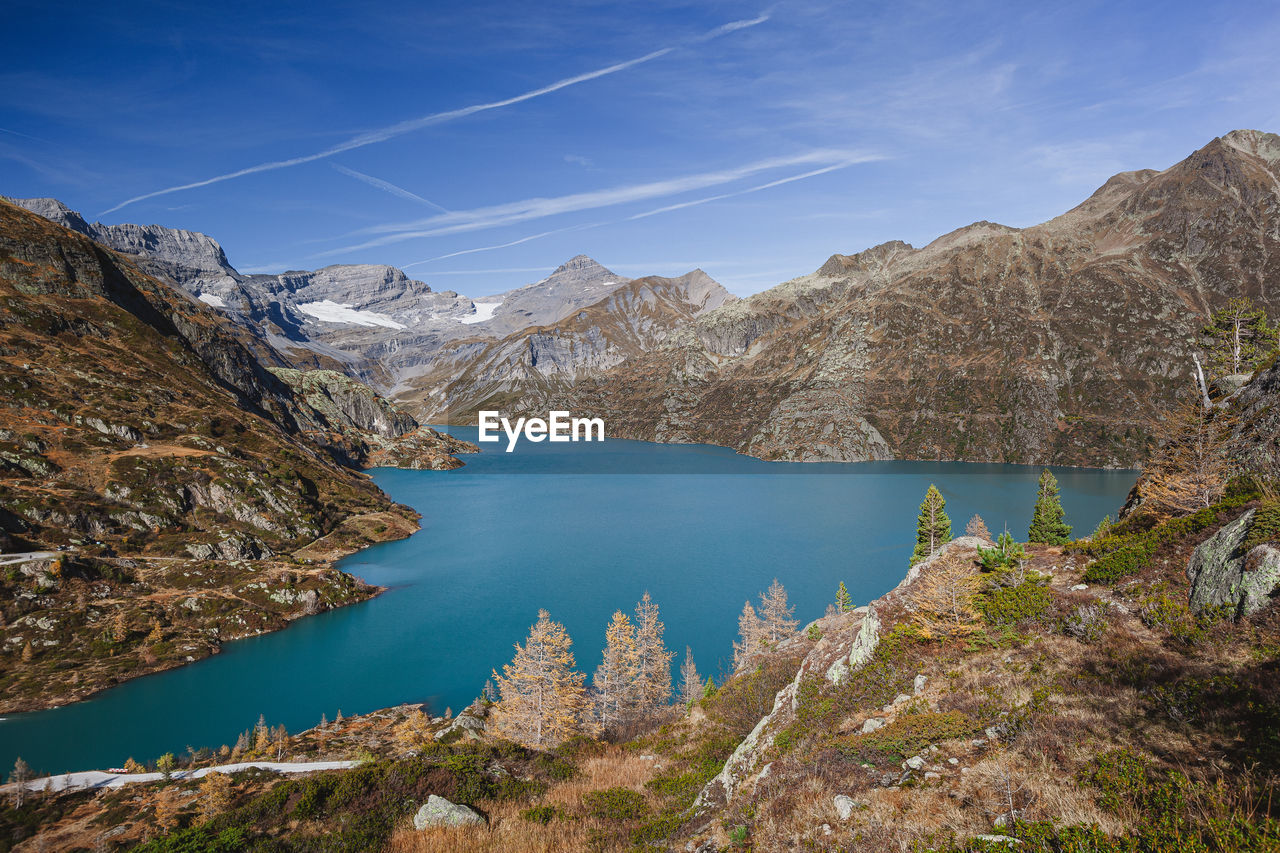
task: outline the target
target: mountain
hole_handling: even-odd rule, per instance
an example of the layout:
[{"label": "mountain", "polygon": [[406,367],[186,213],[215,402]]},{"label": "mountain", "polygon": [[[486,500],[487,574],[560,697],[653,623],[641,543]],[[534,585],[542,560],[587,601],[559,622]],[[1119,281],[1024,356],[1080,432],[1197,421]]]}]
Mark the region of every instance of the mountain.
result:
[{"label": "mountain", "polygon": [[222,641],[281,627],[290,619],[368,597],[376,591],[330,565],[331,561],[375,541],[404,537],[416,529],[416,512],[395,504],[353,466],[399,461],[428,468],[457,464],[446,455],[472,448],[428,430],[346,377],[283,380],[256,359],[245,331],[214,310],[144,273],[126,256],[8,203],[0,203],[0,526],[12,557],[0,582],[1,712],[65,702],[131,676],[176,665],[216,651]]},{"label": "mountain", "polygon": [[567,312],[564,306],[588,299],[578,287],[556,302],[557,321],[522,329],[497,340],[466,339],[443,346],[434,356],[431,371],[413,380],[398,395],[398,399],[428,420],[469,423],[480,408],[500,408],[505,412],[546,411],[546,401],[566,392],[574,383],[596,375],[653,349],[694,318],[737,299],[700,269],[677,278],[645,277],[610,286],[602,299]]},{"label": "mountain", "polygon": [[1023,230],[982,221],[948,234],[919,249],[895,241],[852,255],[834,255],[814,273],[699,316],[657,348],[629,359],[556,402],[560,406],[604,416],[611,435],[664,441],[716,443],[767,459],[846,460],[897,458],[1130,466],[1145,458],[1154,413],[1187,388],[1197,331],[1211,310],[1237,295],[1254,299],[1274,316],[1280,313],[1280,136],[1235,130],[1165,170],[1116,174],[1080,206],[1052,220]]}]

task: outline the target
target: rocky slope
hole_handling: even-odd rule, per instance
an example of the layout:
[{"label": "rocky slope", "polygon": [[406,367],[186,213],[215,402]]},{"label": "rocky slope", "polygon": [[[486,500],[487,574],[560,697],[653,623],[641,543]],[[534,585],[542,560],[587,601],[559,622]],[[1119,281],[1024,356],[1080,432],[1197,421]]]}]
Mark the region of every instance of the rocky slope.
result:
[{"label": "rocky slope", "polygon": [[444,346],[434,355],[430,371],[410,381],[397,398],[434,422],[472,423],[479,408],[498,408],[507,416],[547,411],[548,402],[564,394],[575,383],[594,376],[657,347],[676,331],[700,315],[737,299],[699,269],[678,278],[647,277],[611,285],[605,297],[567,312],[566,307],[587,299],[579,289],[557,301],[559,317],[556,321],[524,328],[496,340],[466,339]]},{"label": "rocky slope", "polygon": [[1121,466],[1140,462],[1150,446],[1147,425],[1154,413],[1187,384],[1197,330],[1211,309],[1244,295],[1280,315],[1280,137],[1254,131],[1236,131],[1213,141],[1170,169],[1117,174],[1079,207],[1042,225],[1019,229],[983,222],[949,233],[920,249],[893,242],[850,256],[834,255],[817,272],[699,317],[656,350],[631,358],[596,383],[583,384],[563,404],[606,417],[610,435],[726,445],[763,458],[800,460],[900,458],[953,459]]},{"label": "rocky slope", "polygon": [[[255,359],[243,333],[217,312],[173,290],[99,244],[0,201],[0,483],[0,522],[11,550],[53,552],[7,566],[0,598],[0,712],[66,702],[121,679],[209,654],[224,640],[282,626],[287,619],[367,597],[375,591],[315,560],[328,561],[374,541],[403,537],[416,529],[416,513],[389,500],[367,478],[346,466],[355,455],[374,465],[379,453],[401,453],[432,466],[457,445],[449,439],[416,431],[416,424],[348,381],[341,394],[330,394],[330,408],[312,406]],[[385,450],[415,432],[416,447]]]}]

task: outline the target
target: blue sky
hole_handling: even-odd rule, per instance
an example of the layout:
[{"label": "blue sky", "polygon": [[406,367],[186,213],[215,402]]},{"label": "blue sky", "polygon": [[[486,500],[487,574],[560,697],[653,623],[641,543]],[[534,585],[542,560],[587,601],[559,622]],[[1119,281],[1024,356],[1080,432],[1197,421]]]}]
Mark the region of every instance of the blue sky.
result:
[{"label": "blue sky", "polygon": [[92,221],[157,223],[210,233],[241,271],[268,272],[352,262],[393,263],[438,288],[478,297],[535,280],[574,254],[587,253],[623,275],[679,274],[699,265],[736,293],[751,293],[817,268],[833,252],[851,253],[893,238],[920,245],[977,219],[1027,226],[1073,207],[1117,170],[1167,167],[1216,136],[1241,126],[1280,132],[1280,4],[1273,2],[786,2],[368,3],[48,3],[9,0],[0,41],[0,195],[58,197]]}]

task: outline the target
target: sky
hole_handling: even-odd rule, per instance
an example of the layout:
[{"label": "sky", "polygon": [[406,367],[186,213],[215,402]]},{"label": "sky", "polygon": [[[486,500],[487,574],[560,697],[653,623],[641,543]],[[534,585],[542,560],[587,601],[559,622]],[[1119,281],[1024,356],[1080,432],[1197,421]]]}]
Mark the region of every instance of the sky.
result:
[{"label": "sky", "polygon": [[978,219],[1026,227],[1070,209],[1119,170],[1168,167],[1215,137],[1240,127],[1280,132],[1280,3],[1266,2],[872,2],[488,2],[137,2],[57,4],[8,0],[0,45],[0,195],[57,197],[91,221],[154,223],[212,234],[241,272],[277,272],[343,263],[391,263],[436,288],[482,297],[539,279],[573,255],[586,253],[623,276],[679,275],[698,266],[741,296],[816,270],[832,253],[852,253],[894,238],[919,246]]}]

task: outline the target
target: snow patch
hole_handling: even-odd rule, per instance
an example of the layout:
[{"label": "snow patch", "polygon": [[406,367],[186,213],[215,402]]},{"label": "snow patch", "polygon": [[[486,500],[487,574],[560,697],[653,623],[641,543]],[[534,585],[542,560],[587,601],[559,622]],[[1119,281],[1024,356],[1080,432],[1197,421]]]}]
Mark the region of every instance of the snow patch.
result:
[{"label": "snow patch", "polygon": [[405,326],[388,317],[374,312],[354,309],[350,304],[341,304],[326,300],[298,305],[298,310],[323,322],[351,324],[361,326],[377,326],[394,329],[405,329]]},{"label": "snow patch", "polygon": [[466,324],[472,324],[484,322],[492,318],[496,310],[503,303],[499,302],[474,302],[475,312],[473,315],[459,318],[459,322]]},{"label": "snow patch", "polygon": [[202,293],[197,297],[199,301],[217,308],[226,308],[226,303],[222,298],[214,294],[206,293]]}]

